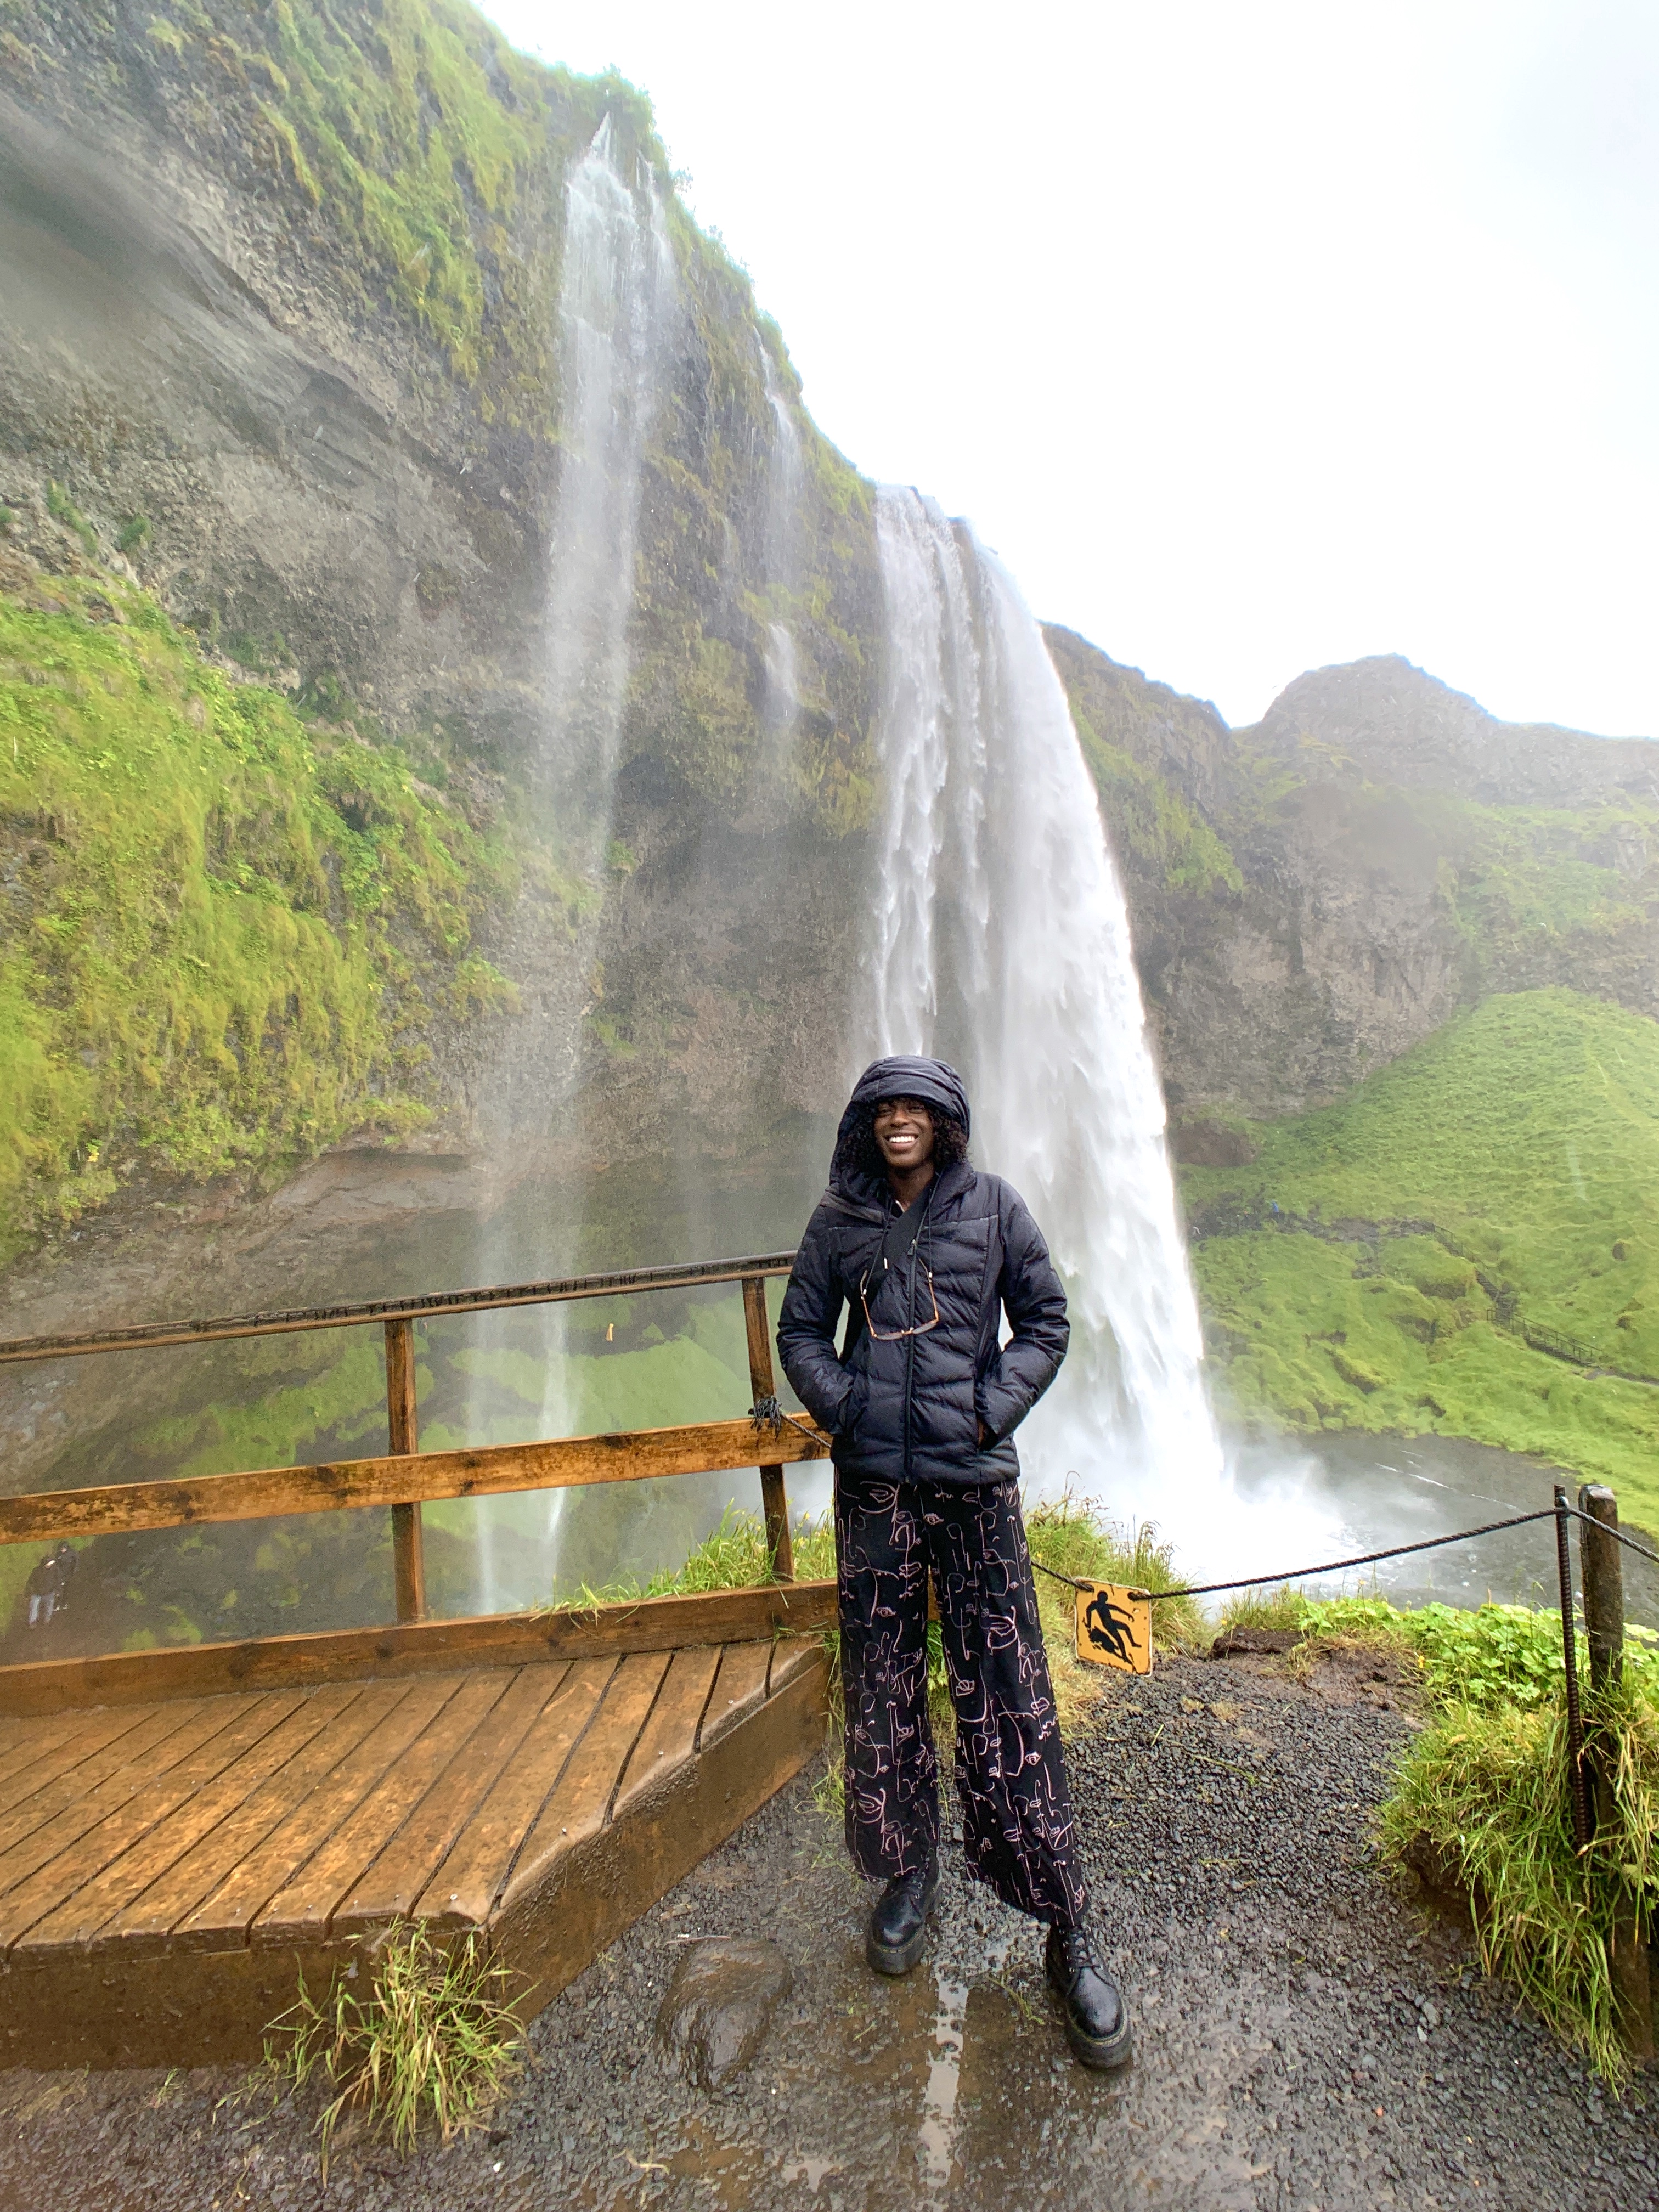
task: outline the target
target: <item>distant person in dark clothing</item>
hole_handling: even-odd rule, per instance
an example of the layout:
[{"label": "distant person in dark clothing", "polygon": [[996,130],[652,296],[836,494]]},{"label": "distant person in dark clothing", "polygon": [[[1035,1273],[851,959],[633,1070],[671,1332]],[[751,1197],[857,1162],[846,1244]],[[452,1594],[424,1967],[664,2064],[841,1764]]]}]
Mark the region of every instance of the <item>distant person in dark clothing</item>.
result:
[{"label": "distant person in dark clothing", "polygon": [[61,1571],[55,1553],[47,1553],[37,1562],[26,1583],[27,1603],[27,1626],[31,1630],[48,1625],[53,1615],[61,1583]]},{"label": "distant person in dark clothing", "polygon": [[60,1613],[66,1608],[76,1567],[76,1555],[73,1547],[67,1540],[61,1540],[52,1554],[58,1571],[58,1579],[53,1611]]},{"label": "distant person in dark clothing", "polygon": [[64,1540],[37,1563],[26,1584],[27,1601],[27,1626],[31,1629],[48,1625],[65,1607],[76,1564],[74,1548]]},{"label": "distant person in dark clothing", "polygon": [[1009,1903],[1048,1924],[1046,1971],[1063,2007],[1069,2043],[1085,2064],[1109,2069],[1127,2060],[1132,2034],[1120,1994],[1096,1958],[1085,1927],[1087,1897],[1020,1508],[1014,1429],[1055,1376],[1069,1341],[1065,1293],[1033,1217],[1010,1186],[969,1164],[969,1107],[960,1078],[939,1060],[898,1056],[877,1062],[860,1079],[841,1123],[828,1190],[806,1227],[783,1302],[777,1338],[783,1366],[801,1401],[834,1438],[839,1608],[846,1714],[846,1830],[849,1850],[865,1878],[885,1883],[866,1930],[866,1959],[878,1972],[903,1974],[919,1960],[939,1881],[937,1763],[927,1708],[927,1584],[934,1586],[957,1721],[957,1777],[969,1869]]}]

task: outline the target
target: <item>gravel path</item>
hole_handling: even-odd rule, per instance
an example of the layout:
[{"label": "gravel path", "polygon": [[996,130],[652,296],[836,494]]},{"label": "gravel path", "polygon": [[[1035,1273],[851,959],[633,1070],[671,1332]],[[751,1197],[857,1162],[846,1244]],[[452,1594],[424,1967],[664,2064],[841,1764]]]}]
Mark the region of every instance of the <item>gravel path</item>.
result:
[{"label": "gravel path", "polygon": [[[307,2109],[248,2100],[235,2075],[0,2075],[0,2207],[6,2212],[210,2212],[234,2206],[373,2212],[664,2207],[886,2212],[886,2208],[1178,2207],[1338,2212],[1350,2207],[1635,2208],[1659,2205],[1659,2112],[1650,2097],[1609,2106],[1543,2032],[1477,1976],[1462,1930],[1400,1895],[1368,1859],[1365,1820],[1411,1722],[1369,1661],[1328,1664],[1304,1688],[1274,1661],[1176,1662],[1143,1682],[1115,1680],[1105,1730],[1071,1754],[1101,1933],[1131,1999],[1139,2034],[1136,2063],[1119,2077],[1091,2077],[1068,2058],[1042,1978],[1039,1936],[951,1868],[924,1965],[896,1985],[868,1974],[860,1948],[865,1899],[802,1780],[786,1791],[621,1940],[534,2024],[533,2066],[489,2135],[404,2160],[365,2139],[343,2143],[325,2196]],[[684,1937],[774,1936],[793,1960],[795,1979],[751,2068],[712,2095],[690,2089],[657,2043],[653,2016]]]}]

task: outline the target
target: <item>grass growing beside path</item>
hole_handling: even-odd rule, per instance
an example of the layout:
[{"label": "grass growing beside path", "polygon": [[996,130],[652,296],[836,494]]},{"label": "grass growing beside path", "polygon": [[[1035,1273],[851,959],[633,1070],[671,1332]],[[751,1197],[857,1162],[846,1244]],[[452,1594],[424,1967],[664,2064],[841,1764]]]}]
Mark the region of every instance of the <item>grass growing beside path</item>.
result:
[{"label": "grass growing beside path", "polygon": [[317,2074],[336,2092],[319,2118],[325,2186],[333,2136],[341,2119],[354,2112],[403,2151],[411,2149],[423,2122],[434,2125],[445,2142],[485,2124],[503,2090],[520,2067],[521,2024],[511,2006],[501,2001],[506,1970],[495,1966],[474,1935],[448,1950],[434,1942],[423,1922],[393,1923],[383,1944],[374,1948],[366,1996],[359,1996],[344,1978],[320,2002],[301,1984],[297,2004],[271,2027],[265,2064],[276,2079],[301,2089]]},{"label": "grass growing beside path", "polygon": [[[1560,1613],[1491,1603],[1468,1613],[1437,1604],[1405,1612],[1374,1598],[1314,1601],[1289,1589],[1228,1609],[1232,1622],[1300,1630],[1307,1653],[1337,1641],[1383,1643],[1415,1661],[1433,1722],[1412,1744],[1381,1813],[1379,1844],[1392,1863],[1433,1866],[1468,1897],[1485,1971],[1512,1984],[1565,2043],[1582,2050],[1601,2077],[1620,2087],[1632,2070],[1617,2029],[1607,1937],[1620,1912],[1634,1907],[1645,1941],[1659,1900],[1659,1636],[1628,1628],[1622,1691],[1599,1700],[1585,1691],[1585,1726],[1616,1747],[1613,1817],[1581,1861],[1574,1843],[1568,1787],[1564,1662]],[[1588,1652],[1579,1638],[1580,1680],[1588,1680]]]}]

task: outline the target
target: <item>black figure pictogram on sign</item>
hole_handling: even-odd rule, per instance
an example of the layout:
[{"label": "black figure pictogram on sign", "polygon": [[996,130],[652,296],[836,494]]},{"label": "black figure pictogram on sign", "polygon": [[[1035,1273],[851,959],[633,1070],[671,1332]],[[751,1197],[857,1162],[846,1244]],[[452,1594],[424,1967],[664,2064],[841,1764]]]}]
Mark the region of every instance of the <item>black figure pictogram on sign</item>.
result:
[{"label": "black figure pictogram on sign", "polygon": [[1078,1588],[1075,1625],[1076,1649],[1079,1660],[1139,1674],[1150,1673],[1152,1665],[1151,1595],[1144,1589],[1103,1583],[1080,1583]]}]

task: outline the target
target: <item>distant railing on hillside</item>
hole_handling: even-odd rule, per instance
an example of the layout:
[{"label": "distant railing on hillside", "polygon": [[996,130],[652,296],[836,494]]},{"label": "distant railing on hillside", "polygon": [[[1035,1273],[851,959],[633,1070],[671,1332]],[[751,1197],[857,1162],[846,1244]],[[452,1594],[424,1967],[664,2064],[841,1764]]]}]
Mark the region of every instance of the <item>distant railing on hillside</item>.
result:
[{"label": "distant railing on hillside", "polygon": [[1659,1377],[1613,1364],[1596,1350],[1569,1334],[1529,1322],[1516,1320],[1514,1325],[1528,1346],[1564,1361],[1612,1376],[1659,1388]]}]

